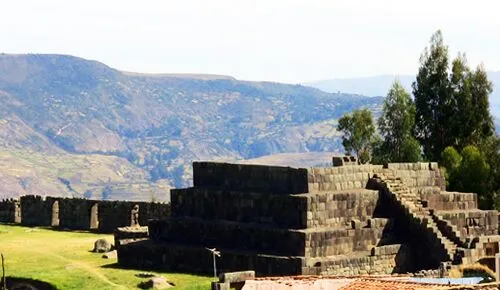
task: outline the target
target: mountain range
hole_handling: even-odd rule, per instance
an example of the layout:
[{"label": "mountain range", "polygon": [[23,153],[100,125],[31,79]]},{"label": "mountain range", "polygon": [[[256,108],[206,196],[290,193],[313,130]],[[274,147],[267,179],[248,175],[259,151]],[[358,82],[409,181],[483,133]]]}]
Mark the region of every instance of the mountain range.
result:
[{"label": "mountain range", "polygon": [[[368,96],[385,96],[395,79],[400,81],[402,85],[406,88],[408,92],[412,91],[411,85],[415,80],[415,76],[409,75],[380,75],[380,76],[357,78],[329,79],[306,83],[303,85],[311,86],[327,92],[348,92]],[[491,112],[497,119],[500,118],[500,71],[493,72],[488,72],[488,77],[493,85],[493,91],[490,97]]]},{"label": "mountain range", "polygon": [[168,188],[186,186],[191,183],[191,162],[195,160],[215,160],[226,161],[259,160],[262,156],[288,153],[267,160],[295,159],[314,163],[314,158],[292,157],[290,153],[325,152],[330,155],[341,151],[340,135],[335,129],[337,119],[345,113],[364,106],[378,114],[383,98],[336,92],[328,93],[312,87],[268,82],[254,82],[237,80],[229,76],[185,74],[143,74],[119,71],[98,62],[65,55],[22,55],[0,54],[0,67],[0,185],[1,197],[11,197],[28,193],[93,198],[143,200],[168,200]]}]

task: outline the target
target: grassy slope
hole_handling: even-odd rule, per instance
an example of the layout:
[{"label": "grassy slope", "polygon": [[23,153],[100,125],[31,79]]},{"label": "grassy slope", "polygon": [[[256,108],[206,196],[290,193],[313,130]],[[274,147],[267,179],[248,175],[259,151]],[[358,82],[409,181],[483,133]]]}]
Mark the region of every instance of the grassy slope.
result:
[{"label": "grassy slope", "polygon": [[[100,238],[105,238],[109,241],[113,240],[112,235],[103,235],[81,232],[73,232],[55,231],[47,229],[29,228],[0,224],[0,252],[4,254],[6,261],[6,275],[11,276],[24,277],[42,280],[53,284],[59,289],[136,289],[137,284],[145,280],[134,275],[142,271],[119,269],[114,267],[116,260],[103,259],[101,254],[91,253],[94,241]],[[209,289],[211,278],[186,274],[178,274],[160,273],[176,285],[175,289]]]}]

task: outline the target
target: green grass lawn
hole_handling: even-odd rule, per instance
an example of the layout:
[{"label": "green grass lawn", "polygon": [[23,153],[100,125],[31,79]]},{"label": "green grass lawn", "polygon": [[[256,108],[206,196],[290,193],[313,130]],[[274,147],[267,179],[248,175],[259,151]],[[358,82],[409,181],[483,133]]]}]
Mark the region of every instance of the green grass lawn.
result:
[{"label": "green grass lawn", "polygon": [[[83,232],[58,231],[42,228],[32,228],[0,224],[0,251],[5,257],[6,276],[12,276],[37,279],[51,283],[59,289],[137,289],[137,284],[148,279],[136,277],[136,274],[143,272],[139,270],[119,269],[116,263],[116,259],[103,259],[101,254],[90,252],[96,239],[104,238],[113,243],[113,236]],[[175,289],[210,289],[210,283],[214,278],[187,274],[154,272],[163,276],[176,285]]]}]

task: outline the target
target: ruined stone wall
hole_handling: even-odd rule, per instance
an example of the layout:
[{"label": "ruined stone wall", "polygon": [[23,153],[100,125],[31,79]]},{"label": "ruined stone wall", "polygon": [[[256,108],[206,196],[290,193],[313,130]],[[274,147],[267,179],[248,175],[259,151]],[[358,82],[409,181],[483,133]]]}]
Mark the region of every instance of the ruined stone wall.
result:
[{"label": "ruined stone wall", "polygon": [[171,209],[170,204],[168,204],[157,202],[139,202],[133,204],[138,204],[140,208],[139,211],[139,224],[142,226],[147,226],[150,220],[161,219],[165,218],[171,215]]},{"label": "ruined stone wall", "polygon": [[29,195],[27,196],[23,196],[20,198],[21,208],[22,225],[33,226],[50,226],[52,219],[52,205],[55,199],[49,197],[45,197]]},{"label": "ruined stone wall", "polygon": [[307,169],[298,169],[286,167],[255,165],[249,165],[207,162],[193,162],[193,181],[194,187],[201,188],[206,188],[229,189],[236,191],[251,192],[260,192],[274,194],[286,194],[303,193],[308,192]]},{"label": "ruined stone wall", "polygon": [[168,204],[160,203],[139,202],[117,201],[98,201],[98,217],[99,225],[98,230],[101,232],[113,232],[117,227],[131,226],[131,213],[132,209],[135,205],[139,205],[139,225],[147,225],[149,220],[165,218],[170,212],[170,207]]},{"label": "ruined stone wall", "polygon": [[[22,196],[20,200],[20,207],[21,215],[18,220],[22,219],[22,224],[30,226],[50,226],[76,230],[96,230],[100,232],[112,232],[118,227],[127,226],[131,226],[131,212],[134,205],[139,205],[139,213],[138,217],[140,225],[147,225],[148,220],[164,218],[170,214],[170,205],[161,203],[119,201],[107,201],[91,200],[76,198],[61,198],[34,196],[30,195],[28,196]],[[5,215],[6,222],[11,222],[12,218],[11,210],[13,206],[14,202],[0,202],[0,223],[2,220],[2,211]],[[6,208],[3,212],[1,208]]]},{"label": "ruined stone wall", "polygon": [[17,222],[16,219],[16,200],[12,199],[2,199],[4,200],[0,200],[0,222],[9,223],[13,223]]},{"label": "ruined stone wall", "polygon": [[95,201],[77,198],[62,198],[58,199],[59,209],[59,226],[62,228],[80,230],[86,230],[90,229],[91,211],[92,205],[97,202]]}]

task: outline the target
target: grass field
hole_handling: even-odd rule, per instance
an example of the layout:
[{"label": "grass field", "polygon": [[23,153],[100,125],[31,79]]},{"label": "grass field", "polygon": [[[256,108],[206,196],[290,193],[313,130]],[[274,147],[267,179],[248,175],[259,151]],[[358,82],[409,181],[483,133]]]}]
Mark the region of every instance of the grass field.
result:
[{"label": "grass field", "polygon": [[[79,232],[56,231],[42,228],[31,228],[0,224],[0,251],[5,257],[6,276],[12,276],[37,279],[51,283],[59,289],[137,289],[137,285],[146,279],[135,276],[143,271],[137,270],[121,269],[117,267],[116,260],[103,259],[101,254],[90,252],[96,239],[104,238],[111,242],[113,241],[112,235],[107,235]],[[210,289],[210,282],[213,278],[188,274],[170,273],[159,273],[177,286],[173,289]]]}]

